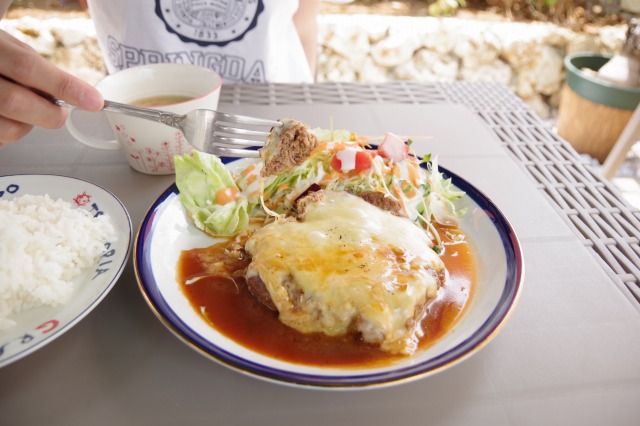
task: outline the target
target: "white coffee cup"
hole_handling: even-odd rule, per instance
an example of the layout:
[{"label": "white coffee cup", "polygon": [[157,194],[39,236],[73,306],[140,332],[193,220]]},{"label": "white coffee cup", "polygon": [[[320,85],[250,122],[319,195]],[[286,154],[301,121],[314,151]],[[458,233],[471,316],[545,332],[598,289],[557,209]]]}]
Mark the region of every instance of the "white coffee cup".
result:
[{"label": "white coffee cup", "polygon": [[[143,100],[162,97],[172,98],[180,101],[148,107],[155,109],[181,114],[197,109],[217,109],[222,80],[219,74],[209,69],[189,64],[149,64],[126,69],[110,75],[101,80],[96,86],[105,99],[126,104],[135,104]],[[190,152],[192,148],[180,130],[159,123],[118,113],[105,112],[115,139],[107,140],[88,134],[80,130],[74,122],[74,117],[78,111],[74,110],[70,113],[66,123],[69,131],[77,140],[91,147],[106,150],[122,150],[132,168],[143,173],[161,175],[174,174],[173,156]]]}]

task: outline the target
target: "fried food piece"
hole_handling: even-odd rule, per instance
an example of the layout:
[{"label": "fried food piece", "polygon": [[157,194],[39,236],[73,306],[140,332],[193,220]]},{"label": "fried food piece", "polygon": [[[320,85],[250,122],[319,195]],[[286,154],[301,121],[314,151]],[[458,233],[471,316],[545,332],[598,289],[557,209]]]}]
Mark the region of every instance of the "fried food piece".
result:
[{"label": "fried food piece", "polygon": [[385,193],[377,191],[366,191],[357,195],[367,202],[385,211],[387,211],[396,216],[401,217],[408,217],[400,201]]},{"label": "fried food piece", "polygon": [[289,170],[303,163],[318,144],[317,138],[310,131],[307,126],[300,122],[292,119],[281,119],[283,126],[277,128],[273,128],[267,139],[265,147],[259,150],[264,166],[262,170],[262,175],[267,176],[276,175]]}]

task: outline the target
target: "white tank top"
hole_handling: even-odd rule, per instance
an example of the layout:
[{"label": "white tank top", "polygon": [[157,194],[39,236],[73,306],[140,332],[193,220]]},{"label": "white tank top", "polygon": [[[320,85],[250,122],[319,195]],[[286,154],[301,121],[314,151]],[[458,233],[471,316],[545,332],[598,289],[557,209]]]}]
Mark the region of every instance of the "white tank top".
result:
[{"label": "white tank top", "polygon": [[298,0],[88,0],[89,10],[96,27],[98,41],[103,53],[109,74],[136,65],[165,62],[189,63],[211,68],[222,76],[224,82],[238,83],[285,82],[297,83],[314,81],[299,37],[293,22],[293,16],[298,6]]}]

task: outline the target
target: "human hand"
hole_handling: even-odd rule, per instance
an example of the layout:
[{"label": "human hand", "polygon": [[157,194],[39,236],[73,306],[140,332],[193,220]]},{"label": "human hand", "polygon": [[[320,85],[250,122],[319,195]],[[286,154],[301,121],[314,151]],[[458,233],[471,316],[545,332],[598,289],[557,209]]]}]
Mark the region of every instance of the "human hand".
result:
[{"label": "human hand", "polygon": [[28,133],[34,125],[46,128],[59,128],[64,124],[68,111],[55,105],[47,97],[59,98],[76,107],[91,111],[99,111],[104,103],[102,96],[93,86],[65,72],[43,58],[31,47],[0,30],[0,147],[16,141]]}]

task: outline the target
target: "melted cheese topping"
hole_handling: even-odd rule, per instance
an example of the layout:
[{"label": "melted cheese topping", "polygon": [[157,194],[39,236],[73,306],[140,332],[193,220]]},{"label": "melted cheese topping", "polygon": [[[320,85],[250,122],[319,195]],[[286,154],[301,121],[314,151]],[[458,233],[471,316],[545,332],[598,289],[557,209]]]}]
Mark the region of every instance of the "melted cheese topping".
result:
[{"label": "melted cheese topping", "polygon": [[439,283],[438,276],[444,275],[444,266],[440,258],[432,249],[432,242],[424,231],[408,219],[394,216],[346,192],[325,191],[324,200],[307,206],[304,222],[288,221],[270,224],[256,231],[247,241],[246,248],[253,258],[246,277],[260,276],[278,310],[282,322],[302,332],[320,332],[330,335],[340,335],[355,331],[360,332],[365,341],[380,345],[381,349],[394,353],[411,353],[415,351],[420,333],[419,325],[426,303],[436,295]]}]

